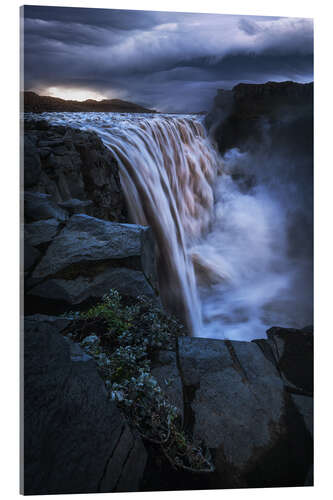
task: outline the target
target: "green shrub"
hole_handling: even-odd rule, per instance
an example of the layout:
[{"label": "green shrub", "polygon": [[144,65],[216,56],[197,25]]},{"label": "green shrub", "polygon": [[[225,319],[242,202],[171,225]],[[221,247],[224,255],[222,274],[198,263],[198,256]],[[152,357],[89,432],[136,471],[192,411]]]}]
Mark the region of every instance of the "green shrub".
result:
[{"label": "green shrub", "polygon": [[104,381],[110,398],[120,406],[126,415],[130,424],[136,427],[144,439],[159,445],[166,457],[173,466],[193,471],[209,472],[214,469],[209,456],[199,447],[193,445],[182,429],[180,411],[168,401],[151,372],[151,359],[154,352],[161,349],[176,350],[177,337],[187,335],[184,326],[176,319],[165,313],[152,300],[141,296],[131,305],[125,305],[117,291],[111,290],[99,304],[80,314],[71,326],[69,336],[75,341],[79,342],[84,350],[94,358]]}]

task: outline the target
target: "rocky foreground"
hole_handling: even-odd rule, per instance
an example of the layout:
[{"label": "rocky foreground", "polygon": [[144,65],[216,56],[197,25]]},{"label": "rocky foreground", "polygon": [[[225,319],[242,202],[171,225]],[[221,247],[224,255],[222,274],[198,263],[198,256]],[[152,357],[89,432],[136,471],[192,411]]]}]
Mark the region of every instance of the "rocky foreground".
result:
[{"label": "rocky foreground", "polygon": [[[24,266],[25,283],[24,370],[25,473],[24,490],[26,494],[78,493],[120,491],[287,486],[312,485],[313,441],[313,332],[311,327],[300,330],[270,328],[267,339],[250,342],[235,342],[187,337],[180,324],[159,314],[158,288],[154,258],[154,240],[149,228],[128,223],[126,205],[121,191],[117,166],[110,153],[95,134],[62,127],[53,127],[44,122],[27,122],[25,127]],[[107,309],[101,302],[110,289],[117,289],[125,299],[122,309]],[[160,409],[152,415],[139,398],[139,382],[130,385],[132,376],[143,385],[145,395],[151,389],[154,404]],[[142,316],[137,301],[140,295],[149,297],[150,305]],[[164,415],[169,433],[162,427]]]},{"label": "rocky foreground", "polygon": [[276,328],[268,332],[268,340],[247,343],[180,337],[175,350],[156,350],[151,371],[169,402],[178,408],[186,434],[192,440],[209,448],[214,470],[199,473],[170,465],[150,439],[143,437],[109,396],[95,360],[81,346],[61,334],[70,323],[72,319],[40,315],[25,317],[25,493],[32,494],[78,493],[119,491],[287,486],[312,485],[313,428],[312,411],[312,358],[313,338],[311,330],[295,331]]}]

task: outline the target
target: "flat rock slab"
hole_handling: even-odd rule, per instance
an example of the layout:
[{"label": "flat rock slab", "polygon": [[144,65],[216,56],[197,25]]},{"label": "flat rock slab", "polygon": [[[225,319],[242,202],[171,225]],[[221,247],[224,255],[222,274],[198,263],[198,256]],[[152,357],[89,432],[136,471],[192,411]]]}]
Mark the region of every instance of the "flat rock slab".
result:
[{"label": "flat rock slab", "polygon": [[199,339],[186,339],[179,340],[179,355],[183,376],[184,384],[196,388],[195,396],[191,405],[196,415],[194,430],[194,437],[203,437],[209,447],[216,448],[223,443],[225,452],[232,460],[233,465],[244,466],[253,455],[253,442],[258,446],[263,446],[269,442],[271,433],[269,429],[270,421],[279,422],[284,406],[283,383],[274,367],[264,358],[260,350],[256,345],[245,342],[227,342]]},{"label": "flat rock slab", "polygon": [[73,215],[59,235],[54,238],[45,255],[39,264],[35,269],[33,275],[34,278],[44,278],[55,274],[67,267],[80,262],[99,261],[114,259],[122,259],[141,255],[141,240],[142,232],[149,229],[142,226],[130,224],[113,223],[82,214],[78,215]]},{"label": "flat rock slab", "polygon": [[141,439],[133,434],[122,415],[114,403],[108,400],[104,385],[97,372],[95,363],[70,341],[60,335],[55,321],[39,321],[31,317],[25,324],[24,349],[25,359],[24,374],[24,493],[29,495],[38,494],[92,493],[118,491],[137,491],[145,467],[147,456]]},{"label": "flat rock slab", "polygon": [[[258,345],[254,343],[192,338],[179,338],[179,362],[185,392],[193,395],[190,404],[193,415],[193,438],[198,441],[203,440],[214,452],[216,462],[215,487],[283,486],[303,484],[312,459],[310,438],[304,424],[288,394],[286,394],[283,382],[276,367],[267,359]],[[298,452],[294,454],[289,449],[298,446]],[[298,435],[293,429],[298,426]]]},{"label": "flat rock slab", "polygon": [[[30,272],[25,284],[27,294],[33,303],[32,312],[39,311],[52,312],[50,304],[73,305],[80,304],[87,300],[101,298],[112,289],[116,289],[123,295],[135,297],[139,295],[154,296],[157,288],[154,241],[151,228],[139,225],[110,222],[83,214],[74,214],[66,223],[54,218],[25,224],[25,271]],[[40,305],[41,299],[46,306],[44,310]]]}]

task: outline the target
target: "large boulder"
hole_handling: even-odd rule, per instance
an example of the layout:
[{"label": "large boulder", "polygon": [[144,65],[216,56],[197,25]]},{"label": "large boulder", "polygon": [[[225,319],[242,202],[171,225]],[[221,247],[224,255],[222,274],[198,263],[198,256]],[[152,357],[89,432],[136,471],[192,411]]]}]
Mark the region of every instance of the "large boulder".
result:
[{"label": "large boulder", "polygon": [[149,229],[147,227],[131,224],[113,223],[98,219],[82,214],[72,216],[62,231],[52,242],[42,260],[34,271],[33,276],[36,278],[43,278],[55,275],[61,271],[69,267],[79,263],[100,262],[111,260],[118,260],[141,256],[141,234]]},{"label": "large boulder", "polygon": [[125,419],[114,403],[108,400],[104,384],[98,374],[94,361],[75,344],[59,334],[59,329],[65,326],[66,322],[60,323],[53,318],[49,321],[44,317],[39,316],[26,319],[25,323],[24,346],[24,476],[24,495],[46,494],[90,493],[120,491],[137,491],[144,471],[147,456],[142,441],[128,426]]},{"label": "large boulder", "polygon": [[[224,341],[194,338],[179,338],[179,362],[183,383],[183,389],[187,403],[185,410],[185,423],[192,432],[195,440],[204,442],[211,449],[215,459],[216,471],[211,478],[211,487],[233,488],[238,487],[300,486],[304,484],[312,461],[312,439],[304,419],[288,392],[277,368],[264,354],[260,346],[255,343]],[[308,421],[312,409],[307,407]]]},{"label": "large boulder", "polygon": [[149,295],[153,296],[155,292],[153,287],[157,280],[154,274],[154,243],[150,228],[132,224],[113,223],[81,214],[71,216],[67,223],[62,226],[55,220],[40,221],[26,225],[26,237],[27,243],[35,245],[39,251],[42,246],[44,252],[39,260],[35,259],[30,266],[37,262],[26,282],[27,291],[29,298],[35,298],[33,312],[38,311],[37,303],[48,301],[61,303],[63,306],[80,304],[88,300],[100,298],[112,288],[117,289],[121,294],[126,296]]}]

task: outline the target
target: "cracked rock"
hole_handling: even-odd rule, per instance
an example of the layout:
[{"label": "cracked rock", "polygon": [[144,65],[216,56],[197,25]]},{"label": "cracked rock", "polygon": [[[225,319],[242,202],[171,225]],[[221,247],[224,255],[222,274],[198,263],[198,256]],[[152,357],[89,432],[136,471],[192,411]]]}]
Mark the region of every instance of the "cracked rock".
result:
[{"label": "cracked rock", "polygon": [[130,430],[123,416],[115,404],[107,399],[107,394],[103,383],[97,372],[94,361],[80,358],[78,351],[61,335],[55,321],[40,321],[30,318],[25,321],[24,352],[25,356],[24,379],[24,495],[46,494],[92,493],[118,491],[137,491],[145,467],[147,456],[142,440]]},{"label": "cracked rock", "polygon": [[178,408],[182,419],[184,419],[184,407],[183,400],[182,381],[177,366],[176,353],[171,351],[159,351],[156,359],[153,364],[152,371],[153,376],[155,377],[170,403]]},{"label": "cracked rock", "polygon": [[286,393],[284,383],[273,363],[269,361],[256,343],[216,340],[184,337],[179,339],[179,356],[184,388],[194,388],[191,404],[193,415],[193,438],[198,441],[202,440],[214,452],[216,469],[213,481],[214,487],[245,487],[303,485],[312,459],[312,441],[303,420],[290,396]]}]

